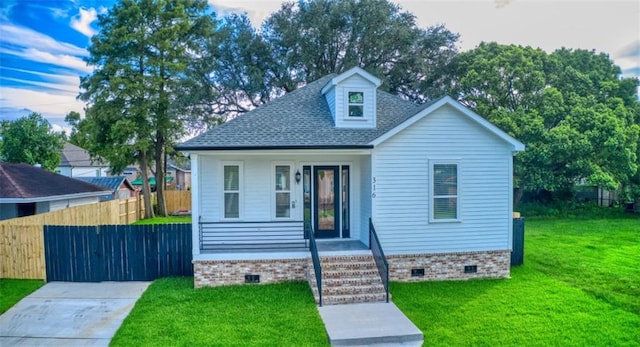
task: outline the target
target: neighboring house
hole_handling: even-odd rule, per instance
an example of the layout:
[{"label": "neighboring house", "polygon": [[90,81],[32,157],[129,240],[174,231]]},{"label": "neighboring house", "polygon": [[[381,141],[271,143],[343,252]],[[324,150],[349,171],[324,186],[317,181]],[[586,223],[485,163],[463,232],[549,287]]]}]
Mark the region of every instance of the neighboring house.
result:
[{"label": "neighboring house", "polygon": [[[448,96],[423,105],[418,105],[377,89],[382,81],[359,68],[354,68],[339,75],[328,75],[175,147],[191,156],[192,180],[193,258],[196,287],[231,283],[262,282],[310,278],[313,287],[315,280],[306,248],[294,251],[295,239],[304,239],[303,224],[314,231],[322,264],[321,274],[335,279],[323,285],[325,298],[333,303],[373,301],[381,299],[378,295],[347,293],[335,285],[360,282],[367,273],[348,274],[370,266],[372,259],[370,247],[379,252],[371,237],[373,228],[388,262],[391,280],[401,281],[508,277],[512,244],[513,155],[525,146]],[[288,248],[276,247],[289,242]]]},{"label": "neighboring house", "polygon": [[47,171],[41,168],[25,164],[0,163],[0,220],[26,216],[58,210],[69,207],[99,202],[99,196],[109,192],[104,188]]},{"label": "neighboring house", "polygon": [[125,176],[129,182],[131,182],[136,179],[140,175],[140,171],[138,165],[134,165],[136,166],[130,166],[126,167],[120,175],[121,176]]},{"label": "neighboring house", "polygon": [[167,176],[175,178],[172,183],[172,188],[175,188],[177,190],[189,190],[191,185],[191,170],[190,161],[187,161],[184,165],[180,165],[176,162],[172,160],[168,160],[167,165]]},{"label": "neighboring house", "polygon": [[97,159],[92,159],[88,151],[80,147],[74,145],[68,142],[65,142],[61,155],[61,162],[56,168],[56,172],[67,177],[100,177],[108,175],[109,165]]},{"label": "neighboring house", "polygon": [[105,201],[121,199],[127,199],[136,196],[137,190],[128,180],[125,176],[110,176],[106,177],[77,177],[76,179],[92,184],[109,189],[110,194],[104,195],[100,197],[100,201]]}]

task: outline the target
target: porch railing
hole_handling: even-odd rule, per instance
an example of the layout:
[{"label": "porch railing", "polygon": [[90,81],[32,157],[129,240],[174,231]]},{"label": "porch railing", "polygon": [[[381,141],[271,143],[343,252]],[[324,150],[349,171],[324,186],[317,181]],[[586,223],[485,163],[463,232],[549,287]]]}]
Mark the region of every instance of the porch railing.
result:
[{"label": "porch railing", "polygon": [[303,221],[249,222],[207,222],[199,221],[199,225],[200,249],[204,251],[224,252],[295,251],[306,251],[308,247],[305,238]]},{"label": "porch railing", "polygon": [[323,301],[322,298],[322,272],[320,260],[316,242],[313,229],[310,223],[306,223],[305,228],[306,237],[309,242],[309,248],[311,255],[317,287],[319,298],[319,306],[322,306]]},{"label": "porch railing", "polygon": [[371,218],[369,218],[369,236],[370,240],[369,244],[385,290],[386,294],[386,302],[389,303],[389,266],[381,246],[373,224]]}]

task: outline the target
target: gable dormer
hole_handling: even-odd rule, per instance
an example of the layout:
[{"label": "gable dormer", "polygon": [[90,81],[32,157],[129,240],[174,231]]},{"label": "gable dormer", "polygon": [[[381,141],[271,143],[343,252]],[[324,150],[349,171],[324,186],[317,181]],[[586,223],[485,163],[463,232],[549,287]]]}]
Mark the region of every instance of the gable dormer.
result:
[{"label": "gable dormer", "polygon": [[337,128],[376,128],[376,91],[382,81],[359,67],[355,67],[335,77],[324,86],[322,92],[330,108],[334,123]]}]

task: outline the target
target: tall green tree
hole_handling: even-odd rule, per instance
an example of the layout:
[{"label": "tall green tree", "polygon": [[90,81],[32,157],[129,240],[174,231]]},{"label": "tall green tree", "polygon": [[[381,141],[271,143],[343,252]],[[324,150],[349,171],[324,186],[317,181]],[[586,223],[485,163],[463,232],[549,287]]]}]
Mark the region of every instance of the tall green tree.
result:
[{"label": "tall green tree", "polygon": [[539,49],[492,43],[482,43],[475,49],[458,55],[453,65],[455,72],[451,91],[462,102],[527,145],[527,150],[515,157],[515,185],[522,191],[547,190],[563,196],[570,195],[577,183],[584,182],[613,189],[630,184],[638,169],[638,136],[640,132],[636,89],[638,80],[622,78],[620,70],[604,53],[598,54],[592,51],[561,49],[549,54]]},{"label": "tall green tree", "polygon": [[408,12],[403,12],[399,6],[387,0],[301,0],[283,4],[281,8],[266,19],[259,31],[254,29],[246,16],[233,16],[226,18],[221,25],[222,36],[209,51],[216,52],[215,67],[211,69],[211,84],[219,95],[217,113],[221,115],[243,113],[274,98],[330,73],[339,73],[358,65],[384,80],[381,89],[415,101],[423,101],[443,94],[442,86],[447,76],[447,66],[457,52],[456,43],[458,35],[441,26],[421,28],[416,25],[415,16]]},{"label": "tall green tree", "polygon": [[[206,53],[207,42],[215,32],[215,19],[207,13],[207,4],[205,0],[120,0],[105,14],[98,16],[100,32],[92,38],[87,63],[94,68],[93,73],[81,79],[81,99],[88,102],[85,119],[76,122],[77,130],[85,133],[87,149],[93,154],[108,159],[114,172],[121,172],[126,166],[135,162],[139,163],[143,178],[145,192],[149,192],[148,175],[151,164],[155,165],[158,199],[158,214],[167,215],[164,193],[165,172],[164,167],[165,152],[185,134],[190,123],[196,123],[191,111],[199,106],[187,96],[197,92],[198,85],[191,82],[193,66],[198,66]],[[147,217],[153,216],[149,194],[144,194]]]},{"label": "tall green tree", "polygon": [[34,112],[27,116],[18,119],[14,121],[3,121],[0,125],[0,161],[19,163],[25,163],[33,165],[40,164],[44,168],[50,171],[54,171],[61,161],[61,153],[64,143],[64,134],[53,132],[50,123],[39,114]]}]

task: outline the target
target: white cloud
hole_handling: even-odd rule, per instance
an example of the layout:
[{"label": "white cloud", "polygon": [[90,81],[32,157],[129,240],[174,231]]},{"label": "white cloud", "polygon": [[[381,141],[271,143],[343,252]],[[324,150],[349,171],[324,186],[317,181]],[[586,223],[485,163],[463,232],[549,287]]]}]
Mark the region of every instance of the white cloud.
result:
[{"label": "white cloud", "polygon": [[76,111],[84,114],[83,110],[85,105],[84,102],[75,99],[75,94],[70,92],[48,91],[41,91],[28,89],[0,86],[0,103],[3,108],[26,109],[53,117],[64,117],[69,111]]},{"label": "white cloud", "polygon": [[228,0],[208,0],[209,5],[215,8],[216,12],[220,17],[230,13],[239,13],[246,12],[254,27],[259,28],[264,20],[272,13],[279,10],[283,2],[284,1],[265,0],[267,1]]},{"label": "white cloud", "polygon": [[96,31],[91,27],[91,23],[97,19],[97,12],[95,8],[91,8],[87,9],[80,8],[79,13],[72,18],[70,24],[72,28],[88,37],[91,37],[96,34]]},{"label": "white cloud", "polygon": [[55,82],[46,82],[30,80],[0,76],[0,81],[4,80],[9,81],[17,82],[21,85],[27,86],[27,85],[40,87],[45,89],[62,92],[68,93],[72,96],[77,95],[79,91],[79,83],[74,84]]},{"label": "white cloud", "polygon": [[93,69],[87,65],[80,57],[63,54],[56,54],[32,48],[23,48],[15,50],[0,47],[0,53],[12,55],[34,62],[45,63],[72,69],[82,73],[90,73]]},{"label": "white cloud", "polygon": [[75,56],[87,56],[87,50],[68,43],[57,41],[49,36],[43,34],[30,29],[9,24],[0,24],[0,43],[5,43],[20,47],[25,47],[58,54],[65,54]]},{"label": "white cloud", "polygon": [[22,69],[18,68],[4,67],[2,68],[6,70],[13,71],[30,74],[38,76],[42,79],[58,83],[67,84],[78,84],[79,79],[79,75],[71,74],[61,69],[55,69],[51,73]]}]

